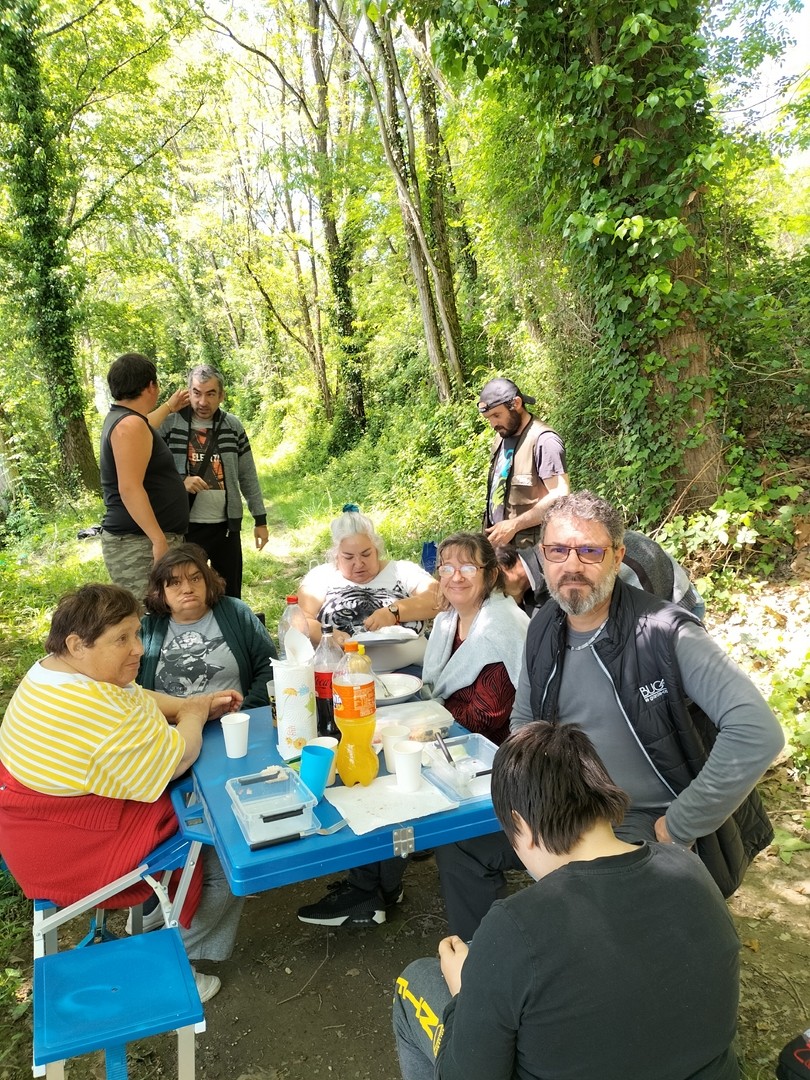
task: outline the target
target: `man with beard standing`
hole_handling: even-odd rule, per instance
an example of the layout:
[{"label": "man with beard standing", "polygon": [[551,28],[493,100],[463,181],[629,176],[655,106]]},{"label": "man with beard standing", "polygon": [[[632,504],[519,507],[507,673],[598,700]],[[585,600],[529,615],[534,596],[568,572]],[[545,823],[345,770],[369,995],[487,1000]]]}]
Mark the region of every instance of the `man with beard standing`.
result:
[{"label": "man with beard standing", "polygon": [[[513,731],[534,720],[577,724],[589,735],[614,782],[630,794],[631,806],[617,834],[628,842],[648,840],[694,847],[725,896],[736,891],[752,858],[771,841],[773,833],[754,786],[784,744],[782,729],[758,690],[690,612],[625,584],[617,575],[624,555],[624,527],[619,511],[587,490],[557,499],[546,513],[539,547],[550,598],[531,621],[511,722]],[[504,870],[519,866],[503,833],[439,848],[437,858],[451,932],[468,941],[493,901],[505,895]]]},{"label": "man with beard standing", "polygon": [[483,530],[494,547],[510,545],[519,548],[536,545],[539,536],[539,526],[547,509],[554,500],[568,493],[569,489],[564,445],[558,434],[530,414],[524,406],[536,403],[534,397],[523,395],[511,379],[497,378],[488,382],[481,391],[477,409],[497,434],[492,446],[487,488],[487,504],[483,519]]}]

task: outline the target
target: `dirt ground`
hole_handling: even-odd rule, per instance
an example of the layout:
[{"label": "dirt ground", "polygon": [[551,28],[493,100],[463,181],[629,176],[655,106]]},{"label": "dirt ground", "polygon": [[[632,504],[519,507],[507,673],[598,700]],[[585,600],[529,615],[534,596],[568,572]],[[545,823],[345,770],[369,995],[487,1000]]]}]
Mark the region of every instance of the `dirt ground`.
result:
[{"label": "dirt ground", "polygon": [[[329,930],[299,923],[294,913],[300,905],[320,897],[330,877],[248,898],[235,954],[227,964],[199,966],[221,975],[223,991],[206,1006],[207,1031],[198,1038],[197,1076],[203,1080],[293,1080],[331,1077],[347,1080],[400,1080],[389,1016],[394,979],[409,961],[433,954],[446,929],[434,859],[412,863],[405,878],[405,898],[387,923],[372,930]],[[731,906],[742,944],[742,996],[740,1014],[740,1042],[746,1080],[772,1078],[779,1049],[810,1023],[810,850],[795,851],[787,864],[774,846],[757,858]],[[761,657],[806,648],[810,588],[795,585],[772,588],[749,603],[746,616],[717,623],[712,629],[750,671],[764,675]],[[809,842],[810,788],[797,790],[784,762],[770,771],[762,787],[776,827]],[[177,1075],[173,1038],[165,1036],[139,1043],[131,1063],[131,1080],[149,1080]],[[96,1080],[104,1075],[99,1058],[86,1058],[69,1066],[72,1080]],[[514,875],[511,886],[522,888],[527,879]]]}]

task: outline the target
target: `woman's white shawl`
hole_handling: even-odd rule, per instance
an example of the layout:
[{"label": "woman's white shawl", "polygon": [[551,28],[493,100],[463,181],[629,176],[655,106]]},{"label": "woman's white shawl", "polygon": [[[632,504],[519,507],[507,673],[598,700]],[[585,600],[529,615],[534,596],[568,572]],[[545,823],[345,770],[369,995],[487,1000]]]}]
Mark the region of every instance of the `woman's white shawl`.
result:
[{"label": "woman's white shawl", "polygon": [[483,604],[474,620],[467,637],[457,650],[451,655],[458,619],[458,613],[453,609],[440,613],[435,619],[428,641],[423,666],[423,680],[433,699],[443,701],[455,692],[472,684],[486,665],[502,662],[506,668],[511,681],[516,688],[522,663],[529,618],[512,599],[500,593],[493,593]]}]

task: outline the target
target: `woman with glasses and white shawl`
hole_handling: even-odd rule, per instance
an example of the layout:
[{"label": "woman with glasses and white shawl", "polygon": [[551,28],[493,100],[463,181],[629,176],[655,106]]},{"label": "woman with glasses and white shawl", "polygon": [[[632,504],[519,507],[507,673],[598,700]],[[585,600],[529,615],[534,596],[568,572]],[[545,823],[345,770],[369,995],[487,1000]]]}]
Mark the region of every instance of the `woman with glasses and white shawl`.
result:
[{"label": "woman with glasses and white shawl", "polygon": [[437,571],[445,609],[435,619],[424,659],[423,672],[426,694],[443,704],[458,722],[471,731],[481,733],[499,746],[509,733],[509,719],[515,695],[529,621],[528,616],[508,597],[504,596],[502,573],[491,543],[482,534],[458,533],[447,537],[438,547]]}]

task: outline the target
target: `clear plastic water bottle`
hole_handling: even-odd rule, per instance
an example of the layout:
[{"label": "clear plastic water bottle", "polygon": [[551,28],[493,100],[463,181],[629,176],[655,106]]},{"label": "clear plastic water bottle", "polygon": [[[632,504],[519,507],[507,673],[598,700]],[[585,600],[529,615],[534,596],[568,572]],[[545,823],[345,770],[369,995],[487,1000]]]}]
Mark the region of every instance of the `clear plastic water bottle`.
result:
[{"label": "clear plastic water bottle", "polygon": [[332,626],[323,624],[321,640],[316,649],[314,659],[318,735],[340,738],[340,733],[335,723],[333,695],[333,674],[343,658],[343,650],[332,640]]},{"label": "clear plastic water bottle", "polygon": [[286,599],[286,605],[279,622],[278,641],[278,647],[279,659],[286,659],[285,635],[288,630],[294,628],[300,631],[304,636],[309,637],[309,631],[306,617],[298,605],[298,595],[288,595]]}]

